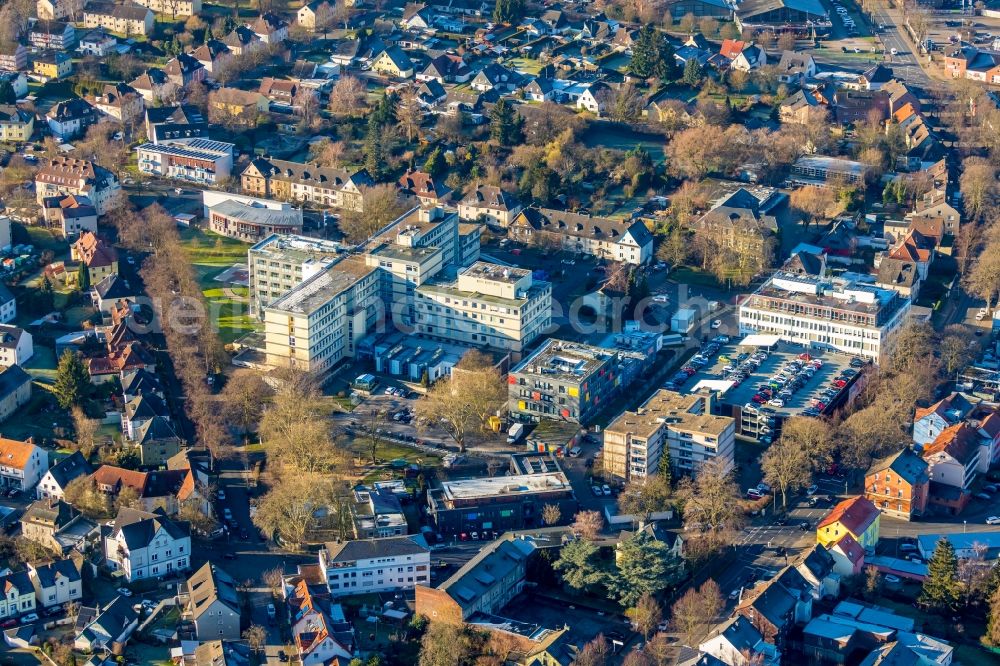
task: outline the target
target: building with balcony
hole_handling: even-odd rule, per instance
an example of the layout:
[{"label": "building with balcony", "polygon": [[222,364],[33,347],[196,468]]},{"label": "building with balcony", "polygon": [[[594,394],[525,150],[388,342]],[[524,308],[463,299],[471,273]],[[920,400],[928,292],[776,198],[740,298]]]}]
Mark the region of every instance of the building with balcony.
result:
[{"label": "building with balcony", "polygon": [[605,428],[603,449],[604,473],[623,483],[657,474],[662,456],[667,450],[675,473],[694,474],[704,462],[718,458],[726,461],[726,468],[731,469],[734,463],[735,443],[735,418],[713,414],[715,395],[710,393],[700,393],[685,395],[663,389],[655,393],[636,411],[625,411]]},{"label": "building with balcony", "polygon": [[430,583],[430,550],[421,536],[413,535],[372,539],[346,541],[339,543],[328,543],[319,552],[319,564],[324,582],[328,585],[332,597],[379,592],[396,592],[414,589],[418,585]]},{"label": "building with balcony", "polygon": [[233,144],[201,138],[168,140],[157,143],[145,143],[137,147],[139,169],[144,173],[155,176],[175,179],[203,185],[214,185],[229,178],[233,162]]},{"label": "building with balcony", "polygon": [[302,210],[277,202],[257,200],[246,201],[241,198],[227,198],[208,208],[207,217],[209,228],[216,233],[245,242],[255,242],[275,234],[293,234],[302,231],[303,216]]},{"label": "building with balcony", "polygon": [[150,578],[156,579],[172,573],[189,569],[191,549],[190,526],[186,523],[177,523],[170,519],[160,510],[149,512],[135,509],[121,508],[111,525],[105,525],[102,529],[105,563],[112,571],[120,571],[128,582]]},{"label": "building with balcony", "polygon": [[362,211],[364,189],[375,184],[365,169],[353,171],[290,161],[260,157],[251,161],[241,175],[241,185],[244,193],[257,196],[273,197],[282,200],[307,201],[320,205]]},{"label": "building with balcony", "polygon": [[24,441],[9,439],[0,437],[0,488],[4,491],[16,490],[22,492],[29,491],[36,486],[49,467],[49,459],[47,451],[34,443],[34,439],[30,437]]},{"label": "building with balcony", "polygon": [[66,157],[56,157],[38,171],[35,176],[36,200],[41,206],[48,197],[67,195],[77,195],[86,197],[94,207],[98,215],[105,214],[110,204],[121,190],[117,177],[110,171],[89,161]]}]

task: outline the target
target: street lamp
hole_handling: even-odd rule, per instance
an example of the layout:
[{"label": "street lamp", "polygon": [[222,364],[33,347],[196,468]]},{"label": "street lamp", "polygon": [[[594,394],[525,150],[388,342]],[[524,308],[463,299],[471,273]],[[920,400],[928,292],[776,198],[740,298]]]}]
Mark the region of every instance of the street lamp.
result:
[{"label": "street lamp", "polygon": [[967,533],[967,520],[963,520],[963,533]]}]

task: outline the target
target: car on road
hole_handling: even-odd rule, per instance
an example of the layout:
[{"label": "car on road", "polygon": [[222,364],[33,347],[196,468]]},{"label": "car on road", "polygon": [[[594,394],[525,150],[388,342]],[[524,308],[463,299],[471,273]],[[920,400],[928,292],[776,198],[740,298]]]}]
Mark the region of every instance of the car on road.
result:
[{"label": "car on road", "polygon": [[603,492],[600,486],[594,485],[591,487],[594,495],[599,497],[603,495]]},{"label": "car on road", "polygon": [[919,549],[915,544],[909,543],[904,543],[899,546],[899,550],[904,553],[911,552],[915,552]]},{"label": "car on road", "polygon": [[217,497],[219,501],[224,501],[226,498],[225,490],[220,488],[217,493]]},{"label": "car on road", "polygon": [[883,578],[884,582],[891,584],[897,584],[901,582],[901,580],[899,577],[892,574],[885,574]]},{"label": "car on road", "polygon": [[988,501],[992,499],[992,497],[990,494],[983,492],[979,492],[981,493],[977,493],[973,496],[975,497],[982,500]]},{"label": "car on road", "polygon": [[996,516],[991,516],[986,519],[986,524],[991,525],[1000,525],[1000,517]]},{"label": "car on road", "polygon": [[767,402],[768,405],[776,407],[784,407],[785,403],[783,399],[779,397],[780,398],[773,398]]},{"label": "car on road", "polygon": [[765,495],[761,491],[756,488],[749,488],[746,492],[746,498],[753,500],[761,499]]},{"label": "car on road", "polygon": [[20,622],[23,626],[23,624],[29,624],[39,621],[39,616],[35,613],[30,613],[25,615],[20,618]]},{"label": "car on road", "polygon": [[133,596],[132,591],[124,587],[120,587],[115,590],[120,596],[129,597]]},{"label": "car on road", "polygon": [[710,328],[714,330],[721,328],[722,322],[722,321],[718,319],[711,321]]},{"label": "car on road", "polygon": [[735,588],[730,592],[729,596],[729,600],[736,600],[739,598],[741,591],[742,588]]},{"label": "car on road", "polygon": [[809,531],[811,528],[811,524],[807,521],[801,521],[798,526],[801,532],[802,531]]},{"label": "car on road", "polygon": [[813,484],[806,488],[806,494],[810,496],[814,495],[818,490],[818,486],[815,484]]},{"label": "car on road", "polygon": [[4,629],[13,627],[17,625],[18,621],[16,618],[10,618],[0,623],[0,628],[4,628]]},{"label": "car on road", "polygon": [[603,484],[602,487],[602,491],[604,496],[610,496],[612,495],[612,491],[609,485],[607,484]]},{"label": "car on road", "polygon": [[998,486],[994,484],[987,484],[983,486],[982,490],[989,493],[993,493],[997,492],[998,488]]},{"label": "car on road", "polygon": [[894,47],[890,49],[890,53],[893,57],[894,56],[898,55],[898,50]]}]

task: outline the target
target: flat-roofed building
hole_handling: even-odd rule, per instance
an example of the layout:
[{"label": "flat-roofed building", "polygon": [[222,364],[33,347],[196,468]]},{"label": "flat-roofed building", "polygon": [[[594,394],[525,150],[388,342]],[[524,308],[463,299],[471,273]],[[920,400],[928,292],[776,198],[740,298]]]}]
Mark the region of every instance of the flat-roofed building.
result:
[{"label": "flat-roofed building", "polygon": [[715,394],[698,394],[684,395],[664,389],[655,392],[638,410],[624,412],[605,428],[603,449],[604,471],[614,479],[626,482],[658,473],[660,462],[664,451],[668,451],[673,468],[682,473],[696,473],[702,463],[717,458],[725,460],[729,469],[733,467],[735,446],[735,418],[711,414]]},{"label": "flat-roofed building", "polygon": [[813,155],[799,158],[793,165],[791,169],[791,177],[793,181],[804,185],[837,186],[847,184],[862,184],[868,171],[868,166],[860,162],[839,158]]},{"label": "flat-roofed building", "polygon": [[216,184],[229,178],[232,167],[234,144],[201,138],[168,140],[157,143],[144,143],[137,147],[139,169],[147,174],[207,185]]},{"label": "flat-roofed building", "polygon": [[881,363],[890,351],[893,337],[903,324],[910,309],[910,299],[895,291],[838,278],[826,278],[795,274],[778,271],[740,305],[739,322],[740,334],[769,333],[778,335],[782,340],[815,348],[836,350],[865,357]]},{"label": "flat-roofed building", "polygon": [[251,313],[262,316],[263,308],[292,289],[336,262],[345,249],[340,243],[293,234],[271,234],[250,248],[248,254],[250,302]]},{"label": "flat-roofed building", "polygon": [[542,526],[541,511],[548,503],[559,507],[563,521],[568,521],[578,511],[579,503],[567,478],[553,458],[550,467],[536,473],[442,481],[440,486],[430,489],[427,494],[428,514],[434,520],[438,533],[447,536],[473,533],[500,533],[511,530]]},{"label": "flat-roofed building", "polygon": [[377,268],[367,264],[364,257],[354,255],[345,257],[304,282],[264,308],[265,348],[267,363],[273,367],[291,367],[310,372],[323,373],[345,358],[354,355],[358,341],[367,334],[378,313],[379,275]]},{"label": "flat-roofed building", "polygon": [[255,242],[263,238],[276,234],[289,234],[301,231],[303,223],[303,215],[301,209],[296,209],[289,206],[271,207],[254,202],[247,202],[236,199],[228,199],[210,207],[208,215],[209,228],[215,232],[228,237],[247,242]]},{"label": "flat-roofed building", "polygon": [[416,331],[423,336],[434,339],[519,352],[532,343],[551,323],[551,284],[543,281],[534,281],[530,270],[479,261],[460,272],[456,280],[425,283],[415,290]]},{"label": "flat-roofed building", "polygon": [[512,369],[508,377],[509,409],[513,417],[526,420],[555,419],[587,425],[606,403],[625,390],[651,363],[656,354],[625,349],[607,348],[554,339],[549,339]]},{"label": "flat-roofed building", "polygon": [[430,551],[422,536],[412,535],[328,543],[319,552],[319,565],[322,577],[334,597],[377,592],[393,592],[413,589],[419,584],[427,585],[430,580]]}]

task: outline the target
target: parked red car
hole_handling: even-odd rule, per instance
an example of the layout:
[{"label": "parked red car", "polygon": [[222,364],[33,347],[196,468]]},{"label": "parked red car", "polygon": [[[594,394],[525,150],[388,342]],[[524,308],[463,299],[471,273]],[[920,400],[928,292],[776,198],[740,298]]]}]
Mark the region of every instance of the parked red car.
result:
[{"label": "parked red car", "polygon": [[837,387],[838,388],[843,388],[848,383],[844,380],[840,379],[833,381],[833,386]]}]

